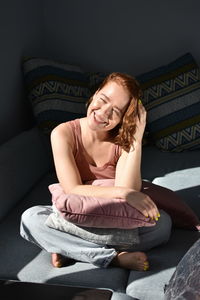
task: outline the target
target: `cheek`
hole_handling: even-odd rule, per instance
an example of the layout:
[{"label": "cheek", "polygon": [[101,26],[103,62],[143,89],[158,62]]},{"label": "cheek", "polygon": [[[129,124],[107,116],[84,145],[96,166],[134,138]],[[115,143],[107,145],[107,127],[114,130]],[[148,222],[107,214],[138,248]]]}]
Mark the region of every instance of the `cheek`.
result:
[{"label": "cheek", "polygon": [[90,112],[95,109],[98,109],[100,106],[98,102],[98,101],[93,100],[89,106],[88,108],[88,112],[89,110]]}]

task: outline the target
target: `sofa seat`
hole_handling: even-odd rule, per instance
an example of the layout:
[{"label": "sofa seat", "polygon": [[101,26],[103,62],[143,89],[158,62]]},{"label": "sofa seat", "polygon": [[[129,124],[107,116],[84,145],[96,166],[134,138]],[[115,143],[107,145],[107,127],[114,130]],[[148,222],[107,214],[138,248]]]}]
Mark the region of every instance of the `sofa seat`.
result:
[{"label": "sofa seat", "polygon": [[160,299],[158,300],[164,299],[164,289],[165,285],[167,285],[179,262],[184,255],[200,236],[199,232],[182,229],[174,229],[171,236],[170,241],[165,245],[157,247],[149,251],[148,254],[149,260],[151,264],[149,272],[139,272],[131,271],[127,285],[126,293],[131,296],[140,299],[145,300]]},{"label": "sofa seat", "polygon": [[51,196],[48,189],[48,185],[56,181],[55,173],[50,172],[40,180],[24,198],[8,215],[1,224],[0,229],[1,242],[0,253],[0,278],[7,279],[16,279],[22,281],[58,284],[99,288],[107,288],[115,291],[124,293],[126,289],[126,285],[129,273],[128,271],[120,268],[99,269],[98,267],[91,265],[87,263],[77,262],[69,266],[61,268],[53,268],[51,264],[51,258],[50,254],[22,238],[19,233],[21,213],[29,207],[37,205],[51,205]]},{"label": "sofa seat", "polygon": [[[190,247],[200,236],[199,232],[182,229],[173,228],[170,241],[165,245],[153,249],[147,252],[151,266],[150,270],[146,272],[130,271],[119,268],[109,267],[103,270],[87,263],[76,262],[67,267],[58,269],[51,266],[50,254],[22,238],[19,232],[21,214],[28,208],[35,205],[51,205],[51,196],[47,186],[57,181],[55,173],[52,167],[51,153],[48,140],[42,136],[37,128],[33,128],[21,134],[0,147],[1,179],[1,194],[0,249],[0,278],[42,283],[61,284],[72,286],[100,288],[106,288],[113,291],[112,300],[135,299],[144,300],[153,299],[164,300],[164,287],[168,283],[180,260]],[[143,179],[151,181],[175,190],[182,195],[185,201],[200,215],[199,181],[200,175],[200,156],[198,150],[184,153],[173,153],[163,152],[152,146],[145,146],[143,150],[142,171]]]}]

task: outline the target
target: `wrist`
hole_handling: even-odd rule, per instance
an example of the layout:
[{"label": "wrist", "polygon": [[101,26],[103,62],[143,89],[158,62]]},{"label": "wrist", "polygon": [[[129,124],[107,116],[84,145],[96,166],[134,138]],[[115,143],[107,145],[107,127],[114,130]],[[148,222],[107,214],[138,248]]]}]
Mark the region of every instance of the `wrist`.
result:
[{"label": "wrist", "polygon": [[134,192],[134,190],[130,188],[122,188],[121,191],[121,198],[127,201],[128,201],[128,200],[130,196],[130,194]]},{"label": "wrist", "polygon": [[142,140],[135,140],[133,144],[136,149],[136,147],[139,148],[142,146]]},{"label": "wrist", "polygon": [[141,150],[142,146],[142,141],[134,141],[130,148],[130,152],[133,151]]}]

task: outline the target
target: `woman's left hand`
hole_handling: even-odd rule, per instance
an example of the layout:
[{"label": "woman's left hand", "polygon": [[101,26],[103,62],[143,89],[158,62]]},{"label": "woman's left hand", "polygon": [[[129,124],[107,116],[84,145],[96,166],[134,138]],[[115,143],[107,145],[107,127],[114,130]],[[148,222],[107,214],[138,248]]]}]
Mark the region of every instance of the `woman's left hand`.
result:
[{"label": "woman's left hand", "polygon": [[134,142],[138,143],[142,143],[142,140],[144,132],[146,125],[146,117],[147,113],[141,101],[139,99],[138,106],[138,114],[136,118],[136,131],[134,137]]}]

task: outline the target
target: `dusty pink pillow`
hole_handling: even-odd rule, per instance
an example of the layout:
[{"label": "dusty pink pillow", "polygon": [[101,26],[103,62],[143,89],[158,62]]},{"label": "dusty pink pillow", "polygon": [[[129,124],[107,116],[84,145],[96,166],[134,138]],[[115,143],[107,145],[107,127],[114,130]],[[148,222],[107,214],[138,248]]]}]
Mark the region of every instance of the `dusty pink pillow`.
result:
[{"label": "dusty pink pillow", "polygon": [[[66,194],[63,190],[59,183],[49,185],[49,190],[52,195],[52,202],[60,212],[64,219],[72,223],[80,226],[102,228],[110,228],[131,229],[139,227],[148,226],[152,226],[156,224],[151,219],[144,216],[136,209],[129,205],[125,200],[116,198],[117,199],[109,199],[97,197],[90,197],[73,194]],[[103,181],[98,182],[96,181],[91,184],[98,185],[111,185],[111,181]]]},{"label": "dusty pink pillow", "polygon": [[[151,226],[153,222],[146,218],[137,210],[132,207],[123,200],[121,199],[107,199],[91,197],[87,197],[74,195],[66,195],[59,184],[52,184],[48,187],[52,195],[52,200],[60,211],[64,218],[73,223],[79,225],[92,227],[113,228],[133,228],[143,226]],[[146,194],[155,202],[159,209],[162,209],[168,213],[171,217],[174,227],[183,228],[191,230],[200,230],[200,221],[195,213],[182,199],[177,193],[167,188],[149,182],[143,181],[142,188],[142,192]],[[97,180],[86,182],[89,184],[103,186],[114,186],[114,179],[97,179]]]},{"label": "dusty pink pillow", "polygon": [[177,193],[167,188],[148,182],[143,181],[142,192],[148,195],[155,203],[159,209],[162,209],[170,215],[172,220],[173,226],[179,228],[183,228],[191,230],[200,230],[200,221],[198,217],[195,213],[190,207],[191,206],[187,205]]},{"label": "dusty pink pillow", "polygon": [[[179,228],[183,228],[191,230],[196,230],[200,231],[200,221],[198,217],[195,213],[182,199],[177,193],[169,189],[143,180],[142,184],[142,188],[141,192],[147,194],[155,203],[159,209],[162,209],[170,215],[172,220],[173,226]],[[114,179],[99,180],[99,179],[89,183],[95,185],[101,185],[114,186]]]},{"label": "dusty pink pillow", "polygon": [[[200,221],[198,217],[195,213],[182,199],[177,193],[169,189],[150,182],[142,181],[142,188],[141,192],[147,194],[155,203],[159,209],[162,209],[170,215],[172,220],[173,226],[179,228],[183,228],[191,230],[200,230]],[[96,185],[101,185],[114,186],[114,179],[99,180],[99,179],[89,183]]]}]

